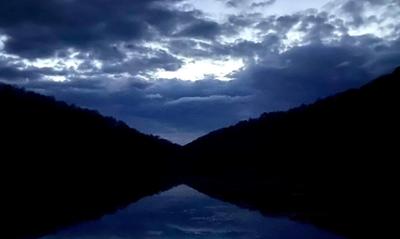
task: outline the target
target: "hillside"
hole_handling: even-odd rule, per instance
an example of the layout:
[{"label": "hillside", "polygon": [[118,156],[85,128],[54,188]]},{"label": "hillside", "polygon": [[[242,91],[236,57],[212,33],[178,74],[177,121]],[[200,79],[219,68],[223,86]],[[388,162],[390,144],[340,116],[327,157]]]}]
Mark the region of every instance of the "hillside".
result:
[{"label": "hillside", "polygon": [[174,155],[179,146],[153,136],[145,135],[112,118],[102,116],[94,111],[80,108],[57,101],[52,98],[29,92],[6,85],[0,85],[0,113],[2,189],[2,216],[7,220],[7,230],[17,238],[29,235],[34,235],[82,220],[102,215],[106,212],[127,204],[149,194],[157,192],[174,184]]},{"label": "hillside", "polygon": [[358,89],[354,89],[320,100],[310,105],[305,105],[285,112],[265,113],[260,118],[241,122],[236,125],[213,132],[185,146],[185,157],[191,159],[190,170],[191,185],[209,194],[250,207],[261,209],[266,213],[277,213],[287,215],[324,226],[338,232],[355,237],[364,237],[359,234],[370,232],[364,227],[378,228],[381,218],[388,218],[392,206],[391,202],[398,177],[396,166],[399,157],[398,148],[400,101],[399,97],[400,67],[391,74],[383,76]]}]

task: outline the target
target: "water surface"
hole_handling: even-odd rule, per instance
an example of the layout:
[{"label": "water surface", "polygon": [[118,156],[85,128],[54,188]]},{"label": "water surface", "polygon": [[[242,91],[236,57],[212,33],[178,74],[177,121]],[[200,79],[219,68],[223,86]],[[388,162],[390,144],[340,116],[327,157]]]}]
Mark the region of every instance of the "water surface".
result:
[{"label": "water surface", "polygon": [[53,235],[45,236],[40,239],[162,239],[222,239],[226,238],[239,239],[251,239],[255,238],[266,239],[340,239],[340,237],[312,226],[280,218],[272,218],[266,217],[257,212],[239,208],[231,204],[211,198],[188,187],[181,185],[161,194],[145,198],[112,215],[108,215],[98,220],[77,225],[61,231]]}]

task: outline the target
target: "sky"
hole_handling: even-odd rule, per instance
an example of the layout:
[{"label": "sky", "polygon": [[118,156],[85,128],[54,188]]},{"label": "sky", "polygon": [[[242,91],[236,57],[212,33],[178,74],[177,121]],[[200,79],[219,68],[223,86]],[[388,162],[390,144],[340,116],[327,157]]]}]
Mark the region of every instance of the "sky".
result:
[{"label": "sky", "polygon": [[125,121],[128,125],[145,133],[157,135],[180,144],[185,144],[213,130],[250,118],[254,118],[265,112],[284,110],[351,88],[360,86],[380,75],[392,71],[400,62],[400,0],[394,0],[224,0],[16,0],[10,1],[0,0],[0,81],[33,90],[79,106],[94,109],[101,113]]}]

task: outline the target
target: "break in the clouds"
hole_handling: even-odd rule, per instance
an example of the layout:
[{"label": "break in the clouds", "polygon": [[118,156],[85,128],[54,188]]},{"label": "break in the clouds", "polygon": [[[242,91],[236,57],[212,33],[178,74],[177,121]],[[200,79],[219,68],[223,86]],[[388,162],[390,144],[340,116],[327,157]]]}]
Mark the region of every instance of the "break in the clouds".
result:
[{"label": "break in the clouds", "polygon": [[396,0],[307,0],[301,1],[279,0],[105,0],[16,0],[0,2],[0,81],[15,84],[82,106],[96,109],[103,113],[124,120],[133,127],[147,133],[157,134],[180,143],[185,143],[207,132],[259,114],[266,111],[283,110],[352,87],[358,86],[380,74],[388,72],[400,64],[400,2]]}]

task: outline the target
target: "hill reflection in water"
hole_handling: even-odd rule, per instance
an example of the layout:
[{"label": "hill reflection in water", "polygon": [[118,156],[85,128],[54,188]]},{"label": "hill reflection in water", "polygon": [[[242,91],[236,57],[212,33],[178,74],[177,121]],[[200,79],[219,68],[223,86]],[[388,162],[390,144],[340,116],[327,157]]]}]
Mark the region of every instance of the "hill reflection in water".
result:
[{"label": "hill reflection in water", "polygon": [[283,239],[339,239],[340,237],[312,226],[295,222],[281,218],[272,218],[264,217],[260,213],[239,208],[233,205],[209,197],[185,185],[181,185],[158,195],[147,197],[111,215],[105,216],[98,220],[77,225],[61,231],[55,234],[43,237],[41,239],[124,239],[132,238],[143,239],[161,238],[172,239],[205,238],[209,239],[226,238],[250,239],[254,238]]}]

